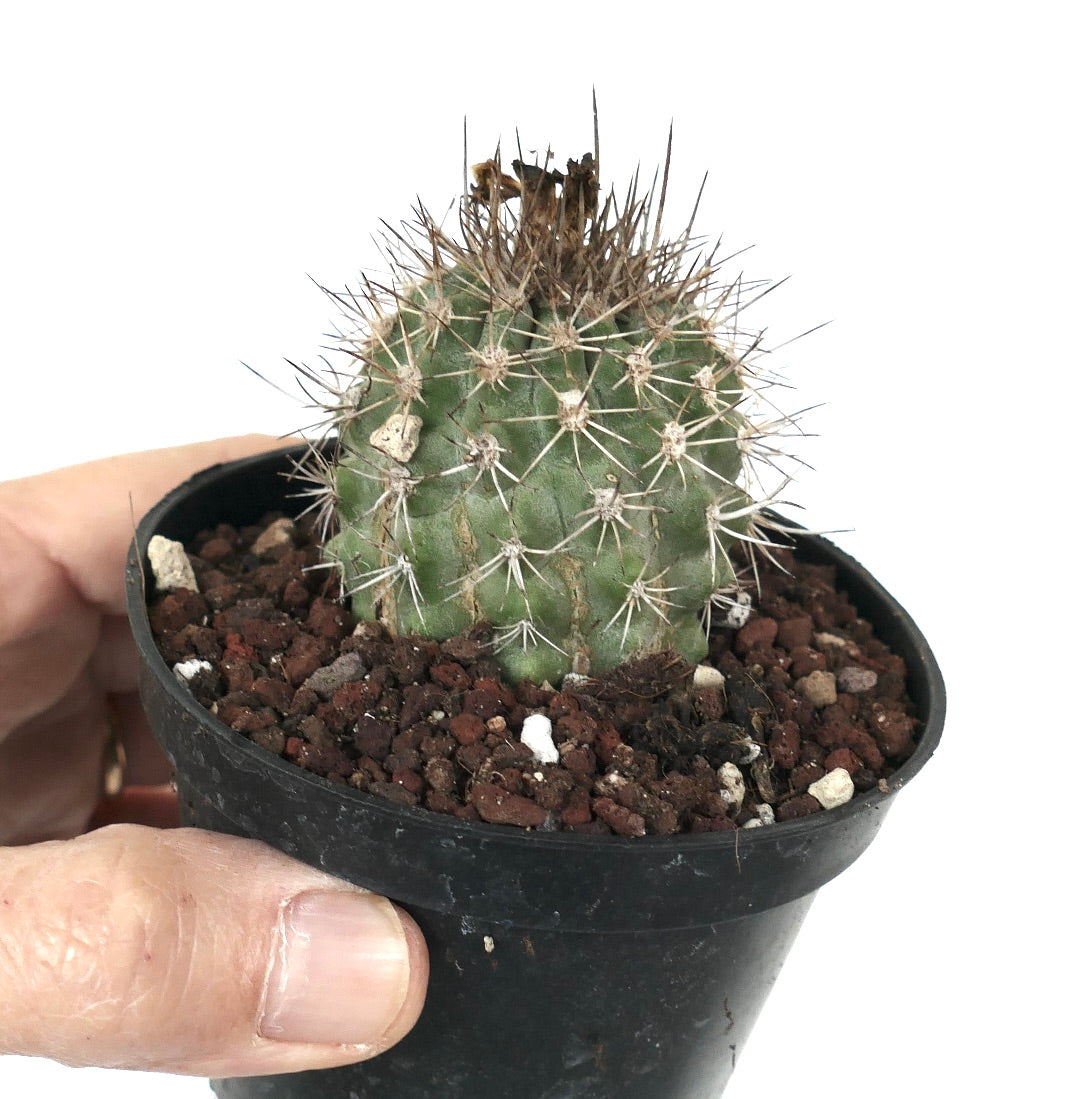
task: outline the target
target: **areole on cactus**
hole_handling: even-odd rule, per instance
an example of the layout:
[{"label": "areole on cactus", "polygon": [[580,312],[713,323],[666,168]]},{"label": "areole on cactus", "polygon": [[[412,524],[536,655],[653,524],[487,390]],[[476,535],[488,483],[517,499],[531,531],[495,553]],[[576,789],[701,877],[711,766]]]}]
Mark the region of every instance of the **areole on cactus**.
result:
[{"label": "areole on cactus", "polygon": [[623,201],[599,198],[598,157],[588,154],[562,172],[516,160],[507,175],[498,156],[473,168],[475,183],[460,205],[460,236],[452,237],[423,210],[391,247],[392,285],[365,284],[363,293],[333,294],[355,328],[341,340],[357,365],[350,375],[320,380],[329,394],[323,403],[339,442],[334,460],[316,463],[329,561],[339,566],[356,617],[379,620],[394,634],[444,639],[488,622],[498,659],[507,675],[557,682],[565,672],[600,673],[639,653],[670,648],[695,661],[707,653],[707,628],[739,603],[740,579],[728,551],[740,539],[752,554],[767,544],[776,524],[764,511],[788,483],[771,436],[794,421],[774,411],[762,417],[770,382],[755,369],[759,338],[740,335],[738,315],[756,292],[737,279],[722,282],[716,251],[702,256],[690,231],[662,240],[663,183],[658,203],[632,183]]}]

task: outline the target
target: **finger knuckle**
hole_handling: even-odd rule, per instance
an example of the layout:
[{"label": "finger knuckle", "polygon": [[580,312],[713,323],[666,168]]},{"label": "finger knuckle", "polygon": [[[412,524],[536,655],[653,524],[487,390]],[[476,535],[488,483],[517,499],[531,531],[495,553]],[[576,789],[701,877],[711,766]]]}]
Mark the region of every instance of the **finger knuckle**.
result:
[{"label": "finger knuckle", "polygon": [[64,1024],[53,1028],[57,1049],[43,1052],[71,1064],[109,1062],[109,1047],[132,1028],[143,1036],[173,1026],[175,1002],[186,988],[198,932],[195,894],[186,885],[188,874],[184,863],[153,842],[150,830],[119,826],[84,837],[85,843],[56,844],[56,858],[26,874],[17,893],[25,900],[18,904],[13,933],[5,937],[0,963],[11,986],[23,990],[23,1022],[28,1031],[39,1035],[60,1019]]}]

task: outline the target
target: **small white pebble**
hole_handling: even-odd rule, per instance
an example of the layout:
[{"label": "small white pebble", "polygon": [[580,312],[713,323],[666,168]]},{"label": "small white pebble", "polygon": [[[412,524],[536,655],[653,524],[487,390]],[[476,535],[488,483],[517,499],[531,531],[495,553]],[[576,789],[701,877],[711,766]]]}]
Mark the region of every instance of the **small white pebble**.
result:
[{"label": "small white pebble", "polygon": [[181,588],[197,591],[199,590],[190,562],[181,542],[175,541],[156,534],[150,539],[147,549],[147,555],[155,579],[157,590],[166,592]]},{"label": "small white pebble", "polygon": [[767,826],[775,823],[775,817],[773,807],[766,803],[762,803],[756,806],[756,816],[747,821],[742,827],[745,828],[753,828]]},{"label": "small white pebble", "polygon": [[410,460],[418,447],[420,432],[424,422],[420,417],[411,413],[393,413],[380,426],[370,433],[369,440],[370,445],[402,465]]},{"label": "small white pebble", "polygon": [[531,714],[524,721],[521,732],[521,742],[531,750],[537,762],[541,764],[555,764],[559,762],[559,752],[552,738],[552,724],[549,718],[541,714]]},{"label": "small white pebble", "polygon": [[257,556],[263,556],[268,550],[277,546],[292,543],[295,529],[294,520],[283,517],[269,524],[251,546],[251,552]]},{"label": "small white pebble", "polygon": [[829,632],[815,633],[812,642],[817,649],[827,654],[834,652],[841,654],[845,653],[850,658],[857,659],[861,654],[857,644],[850,640]]},{"label": "small white pebble", "polygon": [[736,601],[729,606],[725,618],[726,625],[731,628],[738,629],[747,624],[752,612],[752,598],[748,592],[739,592]]},{"label": "small white pebble", "polygon": [[745,747],[745,755],[740,761],[743,765],[747,765],[753,762],[762,755],[762,746],[755,741],[749,739],[743,742],[740,746]]},{"label": "small white pebble", "polygon": [[446,716],[445,712],[441,710],[434,710],[429,716],[429,722],[432,724],[439,724],[445,720]]},{"label": "small white pebble", "polygon": [[805,698],[814,706],[820,708],[835,703],[837,699],[836,676],[831,672],[817,670],[798,679],[796,685]]},{"label": "small white pebble", "polygon": [[842,767],[834,769],[808,787],[808,792],[826,809],[832,809],[845,804],[851,800],[854,794],[854,784],[848,771]]},{"label": "small white pebble", "polygon": [[484,950],[489,954],[493,952],[495,948],[495,943],[493,938],[486,934],[483,938]]},{"label": "small white pebble", "polygon": [[837,681],[838,688],[845,693],[852,694],[861,693],[876,687],[879,678],[875,671],[851,665],[844,667],[838,672]]},{"label": "small white pebble", "polygon": [[718,669],[709,665],[700,664],[695,667],[693,675],[693,688],[700,690],[719,689],[723,690],[725,685],[725,677]]},{"label": "small white pebble", "polygon": [[729,811],[737,811],[742,805],[746,793],[745,783],[742,773],[735,764],[728,762],[719,767],[717,773],[722,789],[721,795],[724,799]]},{"label": "small white pebble", "polygon": [[590,682],[590,677],[576,672],[569,672],[564,675],[561,686],[562,690],[567,689],[575,689],[583,687]]},{"label": "small white pebble", "polygon": [[212,671],[212,663],[202,659],[191,659],[187,661],[176,663],[172,669],[176,677],[182,682],[189,683],[199,673],[203,671]]}]

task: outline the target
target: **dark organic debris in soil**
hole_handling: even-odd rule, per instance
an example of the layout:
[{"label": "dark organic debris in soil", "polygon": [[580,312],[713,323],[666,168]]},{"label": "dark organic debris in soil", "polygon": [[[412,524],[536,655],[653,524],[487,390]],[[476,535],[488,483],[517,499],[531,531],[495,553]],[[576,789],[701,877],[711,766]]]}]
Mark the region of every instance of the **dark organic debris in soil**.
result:
[{"label": "dark organic debris in soil", "polygon": [[[755,827],[808,815],[881,785],[913,751],[918,724],[905,691],[905,663],[879,640],[834,583],[834,568],[797,562],[786,548],[779,552],[788,572],[766,568],[756,608],[741,629],[715,629],[710,640],[710,667],[698,669],[668,652],[645,656],[598,680],[576,679],[557,691],[529,682],[503,683],[484,629],[442,642],[418,638],[391,639],[375,624],[357,623],[337,600],[336,572],[317,568],[319,550],[309,530],[276,515],[241,531],[225,525],[199,535],[187,548],[200,591],[177,589],[155,599],[150,616],[161,652],[201,703],[257,745],[307,770],[390,801],[469,819],[538,829],[633,836]],[[526,717],[536,712],[549,718],[560,762],[541,762],[521,738]]]}]

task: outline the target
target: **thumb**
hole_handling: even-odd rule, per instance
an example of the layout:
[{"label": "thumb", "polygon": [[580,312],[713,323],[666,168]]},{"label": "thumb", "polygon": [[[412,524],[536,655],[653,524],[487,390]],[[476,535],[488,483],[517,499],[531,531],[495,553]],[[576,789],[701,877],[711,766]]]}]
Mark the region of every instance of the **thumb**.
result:
[{"label": "thumb", "polygon": [[117,824],[71,840],[0,850],[0,1052],[48,1057],[71,1065],[151,1069],[198,1075],[242,1076],[330,1067],[366,1059],[394,1044],[410,1030],[422,1008],[427,978],[427,951],[414,921],[387,901],[308,867],[257,842],[193,829],[160,830]]}]

